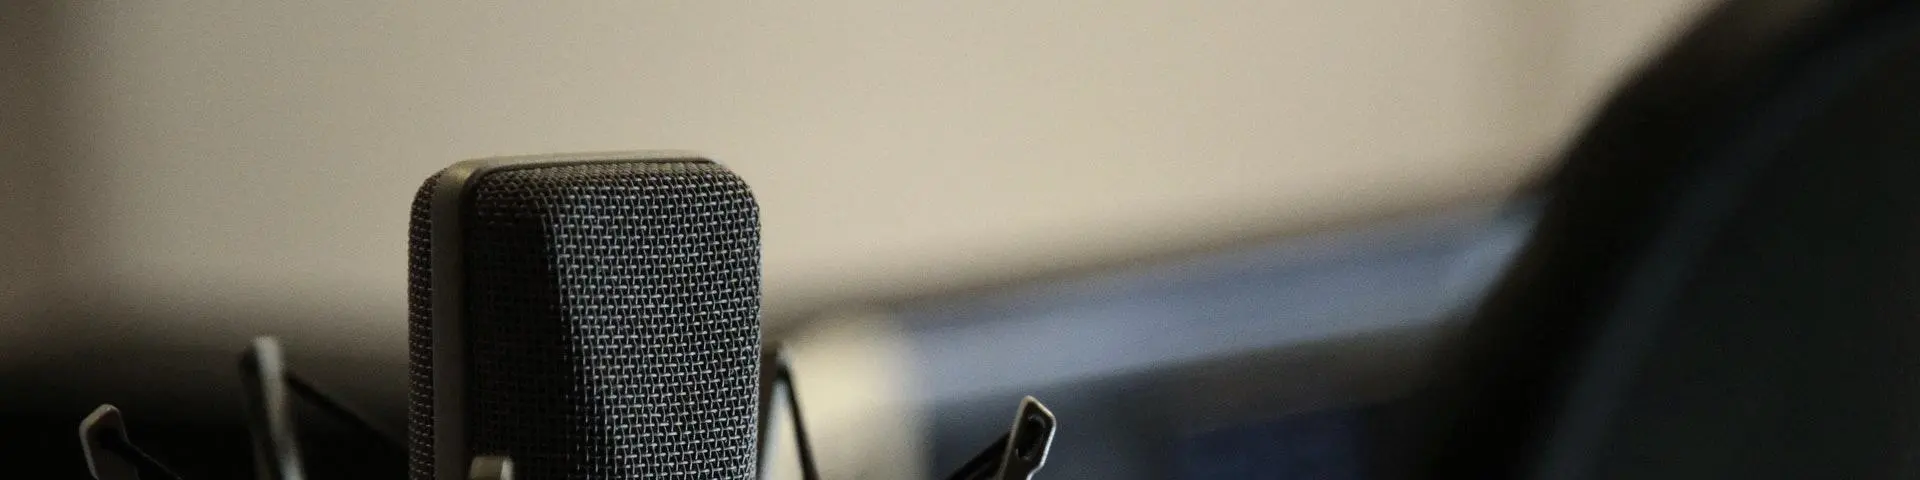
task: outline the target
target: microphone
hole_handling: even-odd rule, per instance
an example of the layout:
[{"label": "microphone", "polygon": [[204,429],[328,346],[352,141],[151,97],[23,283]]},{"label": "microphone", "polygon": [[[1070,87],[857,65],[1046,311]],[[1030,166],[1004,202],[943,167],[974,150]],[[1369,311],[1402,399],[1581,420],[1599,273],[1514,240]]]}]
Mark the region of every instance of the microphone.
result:
[{"label": "microphone", "polygon": [[760,276],[758,207],[744,182],[723,167],[694,155],[644,152],[485,159],[458,163],[425,181],[414,202],[410,241],[411,479],[463,480],[476,454],[510,457],[516,475],[532,478],[687,478],[746,479],[754,477],[759,338]]},{"label": "microphone", "polygon": [[[623,152],[492,158],[456,163],[425,180],[413,199],[409,229],[409,421],[406,435],[407,473],[411,480],[668,478],[757,479],[766,411],[777,393],[791,410],[806,478],[818,478],[793,392],[793,377],[778,348],[762,349],[759,318],[761,290],[758,206],[746,184],[728,169],[694,154],[671,152]],[[326,395],[287,368],[276,340],[262,337],[242,357],[248,423],[254,433],[257,476],[273,480],[304,479],[288,398],[303,397],[379,439],[392,437],[356,410]],[[1022,402],[1012,429],[955,474],[956,479],[1029,478],[1044,462],[1056,426],[1052,413],[1030,397]],[[91,466],[118,462],[95,473],[96,478],[124,478],[112,466],[139,465],[143,471],[163,472],[165,467],[124,441],[124,430],[82,426]],[[96,457],[102,438],[119,447]]]}]

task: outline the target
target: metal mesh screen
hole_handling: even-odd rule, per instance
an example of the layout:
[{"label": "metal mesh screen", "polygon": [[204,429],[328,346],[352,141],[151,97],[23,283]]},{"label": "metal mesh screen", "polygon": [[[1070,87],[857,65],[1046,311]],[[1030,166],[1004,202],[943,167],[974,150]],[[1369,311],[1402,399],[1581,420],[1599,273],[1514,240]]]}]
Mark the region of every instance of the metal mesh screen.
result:
[{"label": "metal mesh screen", "polygon": [[[519,478],[633,478],[742,479],[754,476],[758,359],[759,253],[757,209],[745,184],[723,168],[708,162],[636,162],[519,169],[489,174],[476,185],[466,228],[466,313],[470,345],[469,437],[474,453],[506,453],[514,459]],[[415,204],[410,271],[413,474],[415,479],[431,478],[431,321],[425,196]]]},{"label": "metal mesh screen", "polygon": [[433,383],[431,373],[432,346],[431,261],[431,231],[430,200],[440,174],[436,173],[427,179],[417,192],[412,205],[409,229],[408,287],[409,395],[408,412],[409,460],[409,478],[413,480],[430,480],[434,478],[433,463]]}]

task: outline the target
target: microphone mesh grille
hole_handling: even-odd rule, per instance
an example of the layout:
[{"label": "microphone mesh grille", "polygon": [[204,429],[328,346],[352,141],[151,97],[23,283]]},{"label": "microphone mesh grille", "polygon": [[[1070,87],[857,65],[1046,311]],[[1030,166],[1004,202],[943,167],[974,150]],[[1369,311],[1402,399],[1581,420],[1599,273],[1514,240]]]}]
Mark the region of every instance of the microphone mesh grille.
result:
[{"label": "microphone mesh grille", "polygon": [[[505,170],[487,175],[475,184],[465,227],[466,317],[469,340],[469,442],[475,454],[510,454],[519,478],[628,478],[745,479],[754,477],[759,335],[760,270],[757,207],[745,184],[719,165],[702,161],[585,164]],[[415,200],[410,243],[410,343],[412,476],[417,480],[432,478],[432,422],[430,232],[426,201],[433,186],[431,179]]]}]

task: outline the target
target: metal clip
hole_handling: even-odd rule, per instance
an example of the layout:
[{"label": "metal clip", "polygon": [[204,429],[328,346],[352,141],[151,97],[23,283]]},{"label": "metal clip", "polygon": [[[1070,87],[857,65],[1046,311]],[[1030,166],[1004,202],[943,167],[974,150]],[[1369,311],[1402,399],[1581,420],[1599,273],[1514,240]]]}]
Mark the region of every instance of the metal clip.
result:
[{"label": "metal clip", "polygon": [[1057,420],[1050,410],[1032,396],[1023,398],[1010,431],[999,438],[950,476],[949,480],[1031,480],[1033,476],[1045,463],[1057,426]]}]

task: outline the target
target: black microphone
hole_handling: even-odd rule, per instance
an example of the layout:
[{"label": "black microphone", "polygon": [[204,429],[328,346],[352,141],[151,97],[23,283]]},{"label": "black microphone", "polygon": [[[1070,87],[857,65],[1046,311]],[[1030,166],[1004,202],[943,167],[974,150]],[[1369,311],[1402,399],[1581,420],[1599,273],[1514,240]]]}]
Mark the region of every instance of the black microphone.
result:
[{"label": "black microphone", "polygon": [[426,180],[415,200],[410,239],[410,411],[411,477],[415,480],[465,480],[470,462],[479,455],[509,457],[517,475],[538,479],[668,478],[749,479],[755,474],[760,290],[758,207],[744,182],[724,167],[693,155],[668,153],[615,153],[485,159],[459,163]]},{"label": "black microphone", "polygon": [[[492,158],[457,163],[426,179],[413,200],[409,236],[409,371],[408,475],[412,480],[661,478],[745,480],[757,477],[764,416],[774,395],[783,395],[799,421],[793,378],[777,349],[762,349],[760,334],[760,243],[757,203],[743,180],[717,163],[684,152],[628,152]],[[323,393],[284,365],[277,341],[258,339],[241,360],[259,477],[274,480],[303,478],[288,397],[304,397],[378,438],[391,438],[368,417]],[[1022,402],[1012,428],[953,478],[1028,478],[1043,463],[1055,429],[1052,413],[1030,398]],[[100,449],[101,439],[123,438],[83,429],[82,437],[105,458],[159,472],[165,468],[132,448]],[[807,478],[817,478],[803,426],[796,429]]]}]

